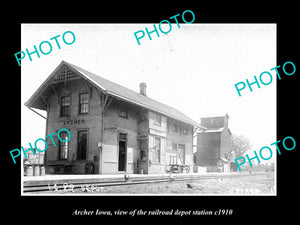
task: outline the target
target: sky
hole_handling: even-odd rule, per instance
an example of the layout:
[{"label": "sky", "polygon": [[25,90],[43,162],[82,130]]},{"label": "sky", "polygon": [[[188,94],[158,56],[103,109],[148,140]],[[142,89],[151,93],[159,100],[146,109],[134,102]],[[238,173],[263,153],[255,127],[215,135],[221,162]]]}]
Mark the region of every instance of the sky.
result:
[{"label": "sky", "polygon": [[[31,62],[27,56],[21,61],[21,104],[22,146],[27,147],[29,142],[34,143],[36,139],[45,137],[45,129],[46,121],[23,105],[57,66],[63,60],[138,92],[140,83],[144,81],[147,85],[147,96],[180,110],[198,123],[202,116],[229,115],[229,127],[232,133],[238,135],[243,135],[249,138],[252,146],[251,151],[257,150],[276,141],[276,78],[275,71],[270,71],[276,65],[276,24],[186,24],[182,22],[179,29],[176,24],[172,24],[172,30],[167,34],[160,33],[159,38],[155,33],[151,33],[152,41],[146,36],[140,40],[141,46],[137,42],[133,33],[140,30],[153,29],[153,24],[21,24],[21,52],[27,48],[30,52],[43,41],[49,41],[52,45],[52,52],[47,55],[40,54],[40,59],[33,53]],[[260,90],[256,85],[252,86],[254,92],[250,92],[248,87],[242,91],[240,98],[235,88],[235,84],[239,82],[254,81],[254,76],[258,77],[264,71],[268,71],[273,75],[273,82],[268,86],[261,85]],[[72,45],[65,45],[61,37],[65,31],[71,31],[75,34],[76,40]],[[59,42],[61,49],[57,48],[55,41],[49,39],[61,34]]]}]

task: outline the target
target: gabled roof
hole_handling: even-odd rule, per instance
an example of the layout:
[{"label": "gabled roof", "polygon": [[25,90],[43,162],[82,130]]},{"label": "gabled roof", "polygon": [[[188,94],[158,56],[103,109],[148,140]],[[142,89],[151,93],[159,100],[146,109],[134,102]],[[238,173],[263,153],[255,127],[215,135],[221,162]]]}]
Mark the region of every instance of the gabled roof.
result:
[{"label": "gabled roof", "polygon": [[44,92],[46,92],[46,88],[51,85],[51,82],[55,82],[57,79],[58,73],[61,69],[66,67],[72,71],[78,76],[86,80],[105,93],[118,99],[121,99],[125,101],[139,106],[147,109],[167,116],[191,125],[201,128],[203,127],[178,110],[174,108],[159,102],[155,100],[129,89],[118,84],[103,78],[97,75],[72,64],[62,61],[59,65],[50,75],[37,90],[25,104],[25,106],[45,110],[45,107],[41,107],[42,97]]}]

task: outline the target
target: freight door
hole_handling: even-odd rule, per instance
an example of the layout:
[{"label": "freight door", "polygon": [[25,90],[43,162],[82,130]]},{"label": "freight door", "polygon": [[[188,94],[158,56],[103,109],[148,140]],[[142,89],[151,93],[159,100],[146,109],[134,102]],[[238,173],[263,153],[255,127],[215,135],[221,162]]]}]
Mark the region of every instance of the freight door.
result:
[{"label": "freight door", "polygon": [[178,150],[179,158],[181,162],[181,164],[185,164],[185,145],[179,144],[178,145]]}]

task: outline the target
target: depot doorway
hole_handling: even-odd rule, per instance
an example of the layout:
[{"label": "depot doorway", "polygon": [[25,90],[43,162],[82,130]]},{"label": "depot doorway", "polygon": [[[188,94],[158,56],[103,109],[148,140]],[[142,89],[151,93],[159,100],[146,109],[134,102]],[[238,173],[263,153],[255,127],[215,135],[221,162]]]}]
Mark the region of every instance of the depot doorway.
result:
[{"label": "depot doorway", "polygon": [[127,134],[119,133],[118,142],[119,155],[118,156],[118,171],[126,171],[127,157]]}]

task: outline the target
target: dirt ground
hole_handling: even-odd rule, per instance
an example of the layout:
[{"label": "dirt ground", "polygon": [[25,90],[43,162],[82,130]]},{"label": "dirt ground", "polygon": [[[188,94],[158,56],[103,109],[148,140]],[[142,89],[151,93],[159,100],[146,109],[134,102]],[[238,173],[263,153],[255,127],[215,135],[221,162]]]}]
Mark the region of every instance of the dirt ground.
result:
[{"label": "dirt ground", "polygon": [[172,194],[194,194],[213,195],[217,194],[224,195],[275,195],[276,193],[275,188],[274,173],[266,173],[260,175],[240,177],[222,178],[224,179],[203,179],[188,181],[180,181],[160,183],[144,184],[132,185],[109,187],[104,187],[101,192],[101,194]]},{"label": "dirt ground", "polygon": [[204,179],[203,177],[196,180],[184,181],[175,181],[156,183],[137,184],[117,186],[99,187],[91,185],[76,185],[68,184],[65,188],[60,185],[60,189],[57,191],[55,186],[51,185],[50,184],[49,191],[39,191],[34,194],[71,194],[83,195],[87,194],[100,195],[114,195],[123,194],[128,195],[132,194],[137,195],[190,195],[276,195],[275,182],[275,177],[274,173],[267,173],[249,175],[238,177],[231,177]]}]

